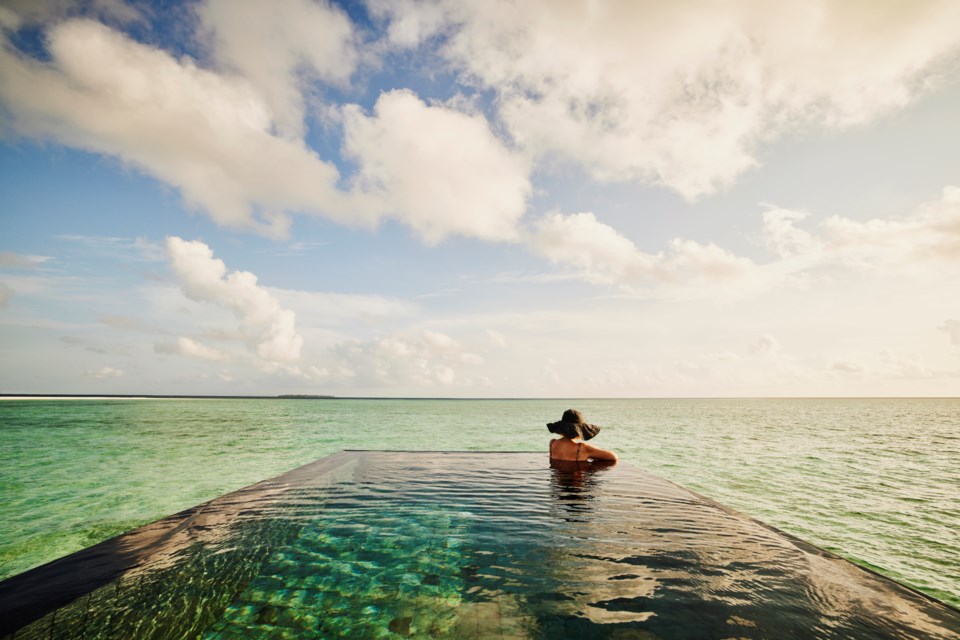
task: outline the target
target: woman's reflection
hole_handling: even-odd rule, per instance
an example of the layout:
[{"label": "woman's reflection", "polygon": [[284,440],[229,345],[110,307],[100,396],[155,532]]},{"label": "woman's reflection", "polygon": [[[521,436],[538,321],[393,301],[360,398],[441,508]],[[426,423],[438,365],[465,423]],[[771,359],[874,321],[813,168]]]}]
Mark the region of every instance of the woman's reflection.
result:
[{"label": "woman's reflection", "polygon": [[578,462],[550,459],[551,477],[550,488],[552,503],[564,510],[557,514],[569,522],[580,522],[586,520],[593,509],[593,503],[599,495],[600,474],[617,464],[613,461]]}]

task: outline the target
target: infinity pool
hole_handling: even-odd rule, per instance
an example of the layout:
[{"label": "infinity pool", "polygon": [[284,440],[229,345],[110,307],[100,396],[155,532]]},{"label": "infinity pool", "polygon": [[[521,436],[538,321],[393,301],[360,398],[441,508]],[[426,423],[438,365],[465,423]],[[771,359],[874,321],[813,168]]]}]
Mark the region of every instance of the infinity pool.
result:
[{"label": "infinity pool", "polygon": [[609,638],[621,639],[754,638],[960,638],[960,612],[628,464],[588,469],[550,467],[541,453],[368,452],[342,452],[136,530],[0,583],[0,635],[10,638]]}]

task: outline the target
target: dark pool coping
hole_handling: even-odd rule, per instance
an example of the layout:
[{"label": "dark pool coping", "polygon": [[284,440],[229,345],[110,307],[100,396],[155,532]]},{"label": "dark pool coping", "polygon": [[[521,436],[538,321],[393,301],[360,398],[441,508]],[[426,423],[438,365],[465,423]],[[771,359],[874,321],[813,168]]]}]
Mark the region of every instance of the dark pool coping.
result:
[{"label": "dark pool coping", "polygon": [[[364,454],[399,453],[414,455],[543,455],[545,463],[548,455],[542,451],[512,451],[347,449],[275,476],[228,493],[21,573],[0,582],[0,637],[7,636],[155,558],[160,554],[169,554],[189,544],[210,526],[236,516],[263,500],[274,500],[288,490],[364,457]],[[711,506],[735,517],[748,520],[784,538],[804,552],[835,562],[843,563],[923,599],[930,604],[960,615],[960,609],[849,560],[680,485],[660,478]],[[618,464],[640,473],[648,473],[629,463]]]}]

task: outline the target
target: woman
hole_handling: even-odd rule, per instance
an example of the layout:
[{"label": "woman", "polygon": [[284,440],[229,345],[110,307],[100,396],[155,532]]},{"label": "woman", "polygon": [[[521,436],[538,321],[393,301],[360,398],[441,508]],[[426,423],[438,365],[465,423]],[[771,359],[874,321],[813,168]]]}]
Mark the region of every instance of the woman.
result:
[{"label": "woman", "polygon": [[563,436],[550,441],[550,461],[588,462],[593,461],[605,461],[616,462],[619,457],[612,451],[593,446],[584,442],[595,436],[599,432],[600,427],[585,422],[580,412],[573,409],[569,409],[563,413],[561,421],[547,424],[548,431]]}]

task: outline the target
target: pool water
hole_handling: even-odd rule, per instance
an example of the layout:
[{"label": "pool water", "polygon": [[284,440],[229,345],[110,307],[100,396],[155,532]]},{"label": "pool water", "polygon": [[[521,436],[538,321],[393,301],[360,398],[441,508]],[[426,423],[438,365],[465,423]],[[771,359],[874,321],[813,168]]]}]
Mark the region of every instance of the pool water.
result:
[{"label": "pool water", "polygon": [[1,633],[16,631],[16,638],[619,638],[960,638],[960,612],[628,464],[602,467],[550,467],[542,453],[343,452],[197,507],[0,583],[0,609],[9,615]]}]

